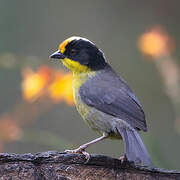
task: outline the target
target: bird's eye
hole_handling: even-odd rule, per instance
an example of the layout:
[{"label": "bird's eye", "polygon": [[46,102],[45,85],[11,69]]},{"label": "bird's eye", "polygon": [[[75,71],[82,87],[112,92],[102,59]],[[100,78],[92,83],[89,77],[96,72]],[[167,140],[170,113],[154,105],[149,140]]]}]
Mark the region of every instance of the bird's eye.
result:
[{"label": "bird's eye", "polygon": [[70,52],[71,57],[72,56],[76,55],[77,51],[76,49],[71,49]]}]

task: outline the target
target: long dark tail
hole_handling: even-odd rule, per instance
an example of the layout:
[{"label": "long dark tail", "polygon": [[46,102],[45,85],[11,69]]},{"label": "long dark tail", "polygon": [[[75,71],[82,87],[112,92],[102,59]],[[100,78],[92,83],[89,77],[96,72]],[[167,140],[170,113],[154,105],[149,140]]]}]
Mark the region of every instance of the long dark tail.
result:
[{"label": "long dark tail", "polygon": [[118,130],[122,137],[124,142],[126,151],[125,153],[128,160],[128,161],[132,161],[137,164],[141,164],[147,166],[152,166],[152,163],[150,157],[144,144],[137,130],[123,127],[124,128],[120,127],[119,126]]}]

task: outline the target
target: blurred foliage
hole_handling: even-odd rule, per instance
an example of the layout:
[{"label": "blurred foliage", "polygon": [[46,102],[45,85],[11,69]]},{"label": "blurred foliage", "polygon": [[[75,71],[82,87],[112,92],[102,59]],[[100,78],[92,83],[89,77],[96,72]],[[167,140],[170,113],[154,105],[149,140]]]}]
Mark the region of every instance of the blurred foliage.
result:
[{"label": "blurred foliage", "polygon": [[[68,148],[74,144],[78,145],[97,137],[82,120],[76,111],[73,105],[71,84],[72,82],[72,74],[63,70],[59,61],[53,61],[48,59],[49,55],[56,50],[58,44],[66,38],[73,35],[83,36],[95,42],[104,52],[114,69],[122,75],[135,92],[143,105],[146,114],[149,131],[141,134],[150,153],[155,166],[158,166],[171,169],[179,169],[180,131],[180,74],[179,64],[180,54],[178,47],[180,40],[179,11],[180,2],[177,0],[164,2],[163,0],[141,1],[85,1],[81,0],[73,1],[50,1],[46,0],[34,1],[18,1],[2,0],[0,3],[0,34],[1,38],[0,47],[0,123],[0,151],[21,153],[42,151],[55,149],[60,150]],[[89,152],[112,155],[118,157],[123,153],[123,149],[122,142],[106,140],[89,148]]]},{"label": "blurred foliage", "polygon": [[[18,104],[14,104],[13,112],[9,113],[8,112],[0,117],[0,133],[1,151],[2,151],[4,142],[8,142],[25,139],[27,140],[34,139],[34,142],[40,142],[47,145],[53,145],[51,146],[62,148],[67,147],[65,140],[61,140],[61,138],[57,141],[58,138],[50,132],[42,132],[38,130],[40,136],[38,138],[38,133],[34,131],[29,132],[27,136],[27,131],[24,133],[22,133],[22,126],[26,126],[28,124],[36,117],[49,108],[55,103],[59,103],[64,100],[68,105],[74,105],[73,99],[72,88],[72,73],[66,73],[61,70],[55,70],[52,68],[45,65],[41,65],[37,71],[33,71],[30,67],[26,67],[22,68],[22,73],[21,71],[22,79],[22,86],[21,84],[22,92],[22,101]],[[1,58],[1,62],[5,61],[9,61],[6,55],[6,58]],[[16,58],[11,55],[9,58],[13,58],[15,63]],[[8,68],[11,67],[12,69],[12,63]],[[29,116],[30,118],[26,118]]]},{"label": "blurred foliage", "polygon": [[171,37],[166,30],[164,26],[157,25],[150,29],[140,37],[138,44],[141,51],[144,55],[149,56],[149,57],[155,64],[164,84],[164,90],[167,95],[170,99],[173,106],[176,117],[175,118],[175,126],[174,124],[175,129],[179,134],[180,132],[180,68],[175,59],[172,55],[172,52],[175,50],[176,46],[174,38]]},{"label": "blurred foliage", "polygon": [[44,95],[47,99],[49,97],[54,101],[58,103],[63,100],[65,100],[68,104],[72,105],[74,104],[73,100],[72,85],[72,73],[65,73],[62,71],[56,71],[51,68],[47,66],[41,66],[37,71],[37,72],[32,71],[32,69],[28,68],[23,69],[22,76],[23,74],[22,91],[24,99],[30,102],[31,100],[31,102]]}]

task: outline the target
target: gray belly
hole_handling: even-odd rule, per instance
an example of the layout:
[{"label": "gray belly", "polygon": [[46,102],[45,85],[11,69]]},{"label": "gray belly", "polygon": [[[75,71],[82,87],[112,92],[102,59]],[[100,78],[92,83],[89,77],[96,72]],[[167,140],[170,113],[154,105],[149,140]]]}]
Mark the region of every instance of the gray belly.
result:
[{"label": "gray belly", "polygon": [[78,111],[82,117],[88,124],[93,130],[102,135],[104,133],[109,134],[110,137],[115,138],[121,138],[120,134],[118,133],[116,129],[116,125],[117,123],[121,123],[121,120],[100,111],[95,108],[89,106],[84,103],[81,99],[79,95],[78,95],[74,97],[75,101],[76,107]]}]

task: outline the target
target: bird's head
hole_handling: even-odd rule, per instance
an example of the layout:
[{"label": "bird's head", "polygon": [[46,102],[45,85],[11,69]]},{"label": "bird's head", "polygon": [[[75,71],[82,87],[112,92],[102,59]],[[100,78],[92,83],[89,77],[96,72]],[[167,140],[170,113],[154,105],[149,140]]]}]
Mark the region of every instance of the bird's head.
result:
[{"label": "bird's head", "polygon": [[96,47],[96,45],[87,39],[85,38],[73,36],[63,41],[59,46],[58,51],[57,51],[50,56],[51,58],[60,59],[61,59],[63,64],[69,69],[74,72],[79,72],[94,71],[102,69],[107,65],[103,52],[101,50]]}]

